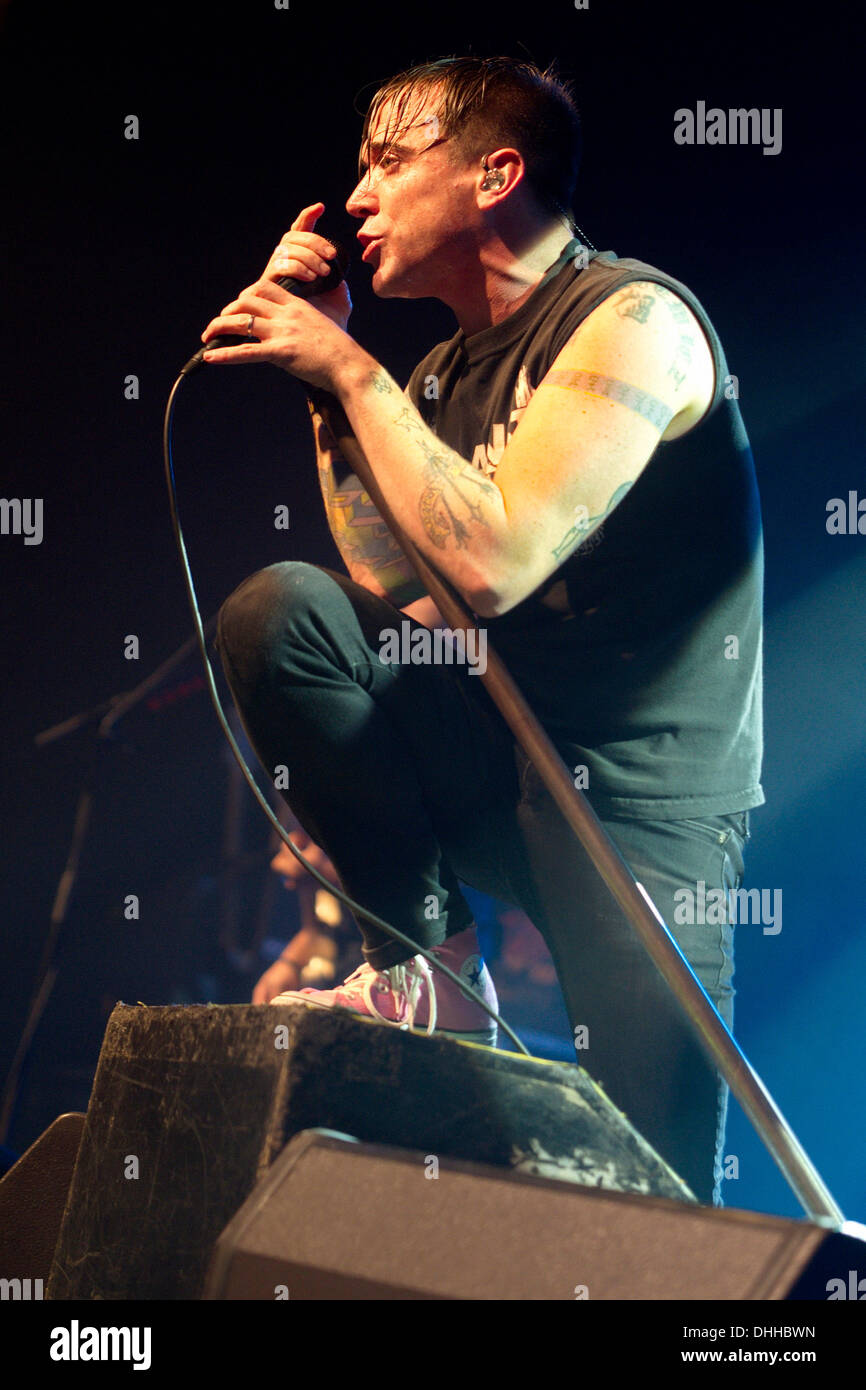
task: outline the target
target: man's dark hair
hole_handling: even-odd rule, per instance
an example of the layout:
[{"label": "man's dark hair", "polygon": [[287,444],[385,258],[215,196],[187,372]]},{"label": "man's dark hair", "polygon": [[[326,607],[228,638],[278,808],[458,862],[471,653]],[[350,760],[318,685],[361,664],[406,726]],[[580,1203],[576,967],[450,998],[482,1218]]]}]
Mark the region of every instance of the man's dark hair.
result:
[{"label": "man's dark hair", "polygon": [[419,101],[424,101],[432,90],[439,90],[439,133],[455,140],[465,157],[482,156],[501,146],[514,146],[524,159],[528,184],[541,203],[570,215],[582,150],[580,119],[568,84],[561,80],[551,67],[544,71],[533,64],[505,57],[449,57],[418,65],[393,77],[375,93],[365,117],[361,148],[369,165],[369,136],[385,103],[393,101],[384,143],[392,142],[411,119]]}]

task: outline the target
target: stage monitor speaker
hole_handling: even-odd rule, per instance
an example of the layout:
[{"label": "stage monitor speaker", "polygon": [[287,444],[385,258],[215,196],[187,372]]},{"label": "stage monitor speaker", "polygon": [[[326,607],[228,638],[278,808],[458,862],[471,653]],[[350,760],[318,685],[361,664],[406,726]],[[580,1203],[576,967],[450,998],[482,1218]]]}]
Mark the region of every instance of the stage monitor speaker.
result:
[{"label": "stage monitor speaker", "polygon": [[[864,1243],[804,1222],[575,1185],[424,1153],[364,1143],[328,1131],[312,1130],[296,1136],[217,1240],[203,1296],[209,1300],[752,1300],[827,1297],[826,1282],[834,1268],[842,1275],[863,1259]],[[823,1281],[817,1293],[811,1270]]]},{"label": "stage monitor speaker", "polygon": [[26,1151],[0,1180],[0,1279],[20,1282],[11,1297],[41,1297],[49,1276],[85,1122],[85,1114],[68,1113],[58,1117]]},{"label": "stage monitor speaker", "polygon": [[95,1078],[79,1157],[48,1289],[51,1299],[199,1299],[216,1239],[293,1136],[303,1130],[325,1127],[378,1143],[633,1192],[650,1193],[693,1204],[695,1198],[582,1068],[397,1029],[352,1014],[305,1006],[117,1007],[110,1017]]}]

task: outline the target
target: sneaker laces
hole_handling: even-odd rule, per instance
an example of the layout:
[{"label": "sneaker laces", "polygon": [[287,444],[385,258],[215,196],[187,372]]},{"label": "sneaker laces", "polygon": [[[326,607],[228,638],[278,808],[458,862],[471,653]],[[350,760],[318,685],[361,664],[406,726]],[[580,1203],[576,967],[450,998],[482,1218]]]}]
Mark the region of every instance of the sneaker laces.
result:
[{"label": "sneaker laces", "polygon": [[[360,987],[363,1000],[373,1015],[381,1021],[402,1028],[415,1026],[415,1016],[423,987],[426,982],[429,1002],[429,1016],[425,1031],[428,1036],[434,1032],[437,1019],[437,1005],[432,969],[424,956],[416,955],[413,959],[378,972],[366,962],[344,981],[344,988],[354,985],[348,992],[354,992]],[[385,980],[393,995],[397,1012],[403,1012],[401,1005],[405,1006],[406,1017],[404,1021],[385,1018],[376,1006],[372,996],[374,987],[381,980]]]}]

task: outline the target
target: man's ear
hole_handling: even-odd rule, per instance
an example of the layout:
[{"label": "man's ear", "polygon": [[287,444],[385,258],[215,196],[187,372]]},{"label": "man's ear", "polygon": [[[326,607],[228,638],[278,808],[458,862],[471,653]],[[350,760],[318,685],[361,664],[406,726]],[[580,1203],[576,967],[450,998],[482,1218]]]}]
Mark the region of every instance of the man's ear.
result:
[{"label": "man's ear", "polygon": [[522,157],[516,149],[505,147],[481,156],[478,183],[479,206],[484,207],[494,206],[502,197],[510,195],[523,179],[525,172],[525,165]]}]

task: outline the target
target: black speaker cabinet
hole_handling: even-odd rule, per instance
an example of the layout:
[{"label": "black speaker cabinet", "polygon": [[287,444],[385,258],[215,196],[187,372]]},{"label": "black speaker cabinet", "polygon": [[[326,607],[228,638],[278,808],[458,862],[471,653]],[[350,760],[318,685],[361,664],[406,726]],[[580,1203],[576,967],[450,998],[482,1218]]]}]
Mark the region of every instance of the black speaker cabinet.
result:
[{"label": "black speaker cabinet", "polygon": [[297,1134],[218,1239],[204,1289],[207,1300],[727,1300],[826,1299],[826,1280],[864,1262],[865,1243],[810,1223],[571,1184],[414,1151],[358,1142],[349,1136],[318,1130]]}]

